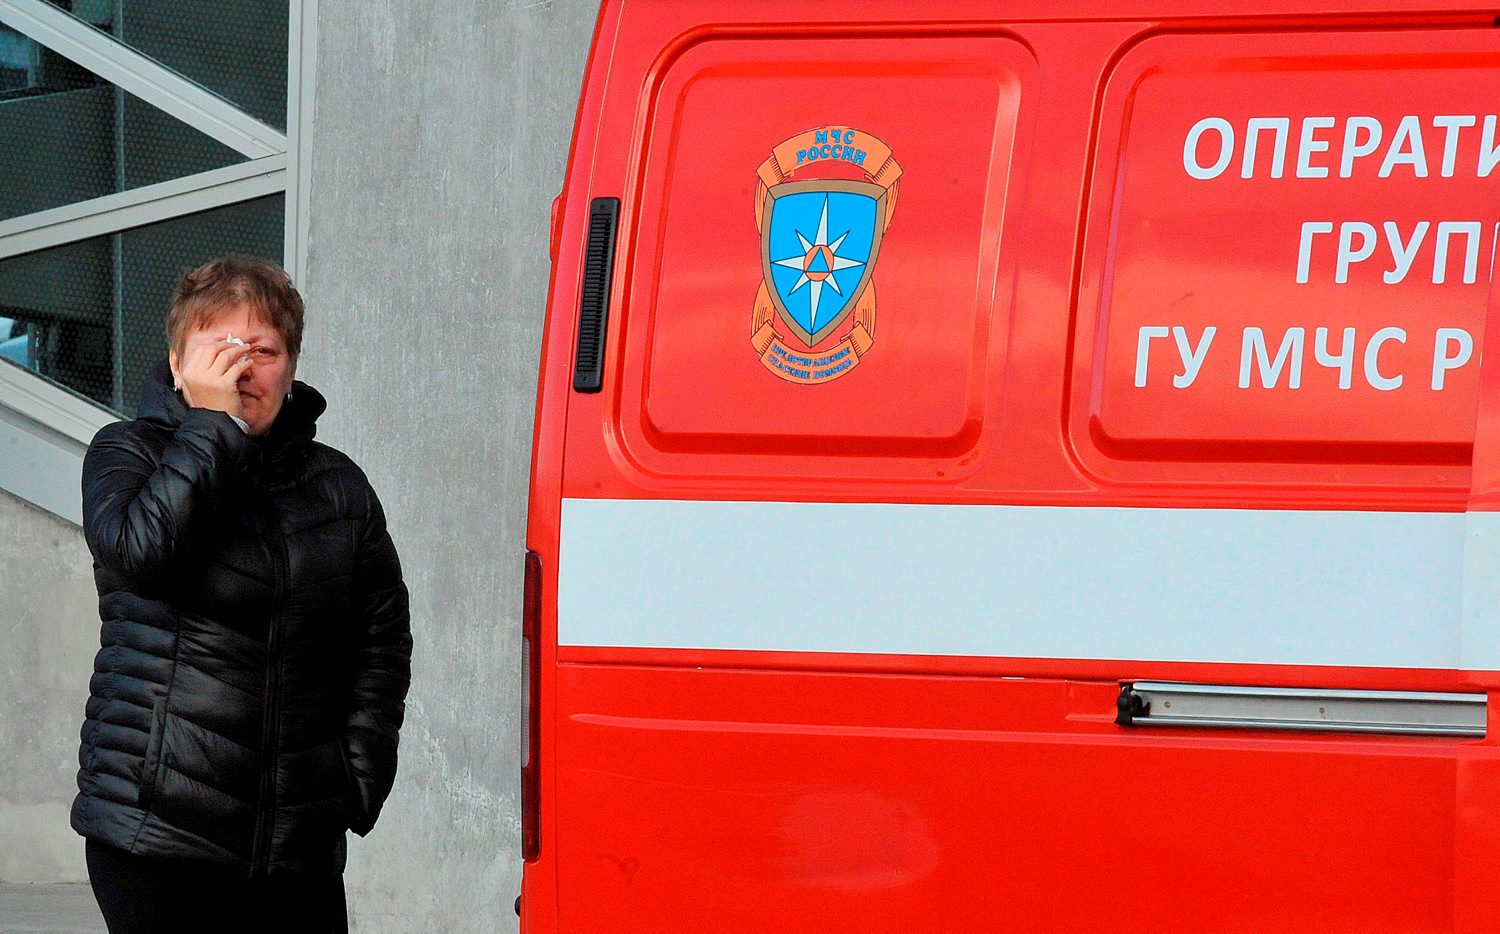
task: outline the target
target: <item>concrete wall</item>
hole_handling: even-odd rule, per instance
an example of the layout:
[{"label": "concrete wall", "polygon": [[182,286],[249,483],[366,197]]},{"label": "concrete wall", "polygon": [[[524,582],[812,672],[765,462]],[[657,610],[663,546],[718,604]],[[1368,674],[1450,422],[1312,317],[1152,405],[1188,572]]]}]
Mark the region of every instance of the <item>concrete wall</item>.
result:
[{"label": "concrete wall", "polygon": [[85,881],[82,840],[68,828],[68,813],[74,793],[79,736],[92,661],[99,644],[99,622],[89,554],[78,527],[0,491],[0,662],[0,793],[0,882]]},{"label": "concrete wall", "polygon": [[512,904],[519,887],[519,619],[526,496],[537,359],[548,272],[547,231],[550,202],[560,187],[596,5],[586,0],[445,0],[438,2],[321,3],[312,163],[309,259],[302,283],[310,314],[300,374],[331,400],[319,436],[350,453],[366,470],[384,501],[413,595],[414,673],[396,790],[371,837],[351,842],[348,882],[353,923],[357,931],[514,931]]}]

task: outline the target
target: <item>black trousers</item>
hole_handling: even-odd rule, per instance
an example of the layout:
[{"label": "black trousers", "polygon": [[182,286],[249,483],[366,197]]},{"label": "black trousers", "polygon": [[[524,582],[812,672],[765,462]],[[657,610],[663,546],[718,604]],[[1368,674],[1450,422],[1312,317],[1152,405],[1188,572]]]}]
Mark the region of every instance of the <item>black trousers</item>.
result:
[{"label": "black trousers", "polygon": [[209,931],[239,934],[282,934],[346,934],[348,929],[343,876],[250,878],[223,867],[186,860],[155,859],[133,855],[93,840],[86,840],[86,859],[91,884],[110,934],[185,934]]}]

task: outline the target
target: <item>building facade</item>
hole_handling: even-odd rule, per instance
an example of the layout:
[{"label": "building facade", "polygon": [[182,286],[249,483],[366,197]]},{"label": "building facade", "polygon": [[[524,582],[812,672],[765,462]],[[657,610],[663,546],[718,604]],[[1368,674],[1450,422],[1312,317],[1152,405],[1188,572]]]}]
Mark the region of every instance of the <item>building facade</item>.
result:
[{"label": "building facade", "polygon": [[519,879],[518,822],[520,576],[537,351],[547,286],[547,213],[561,180],[595,8],[583,0],[332,3],[313,0],[244,0],[208,5],[148,0],[0,0],[0,590],[1,742],[16,753],[0,765],[0,882],[82,880],[82,843],[67,827],[80,719],[99,628],[77,500],[82,451],[98,426],[134,414],[140,379],[165,356],[161,322],[178,274],[207,257],[232,250],[281,258],[308,300],[308,321],[299,375],[330,398],[319,435],[360,461],[383,498],[413,595],[414,675],[396,790],[375,833],[350,845],[351,914],[356,930],[491,930],[508,925]]}]

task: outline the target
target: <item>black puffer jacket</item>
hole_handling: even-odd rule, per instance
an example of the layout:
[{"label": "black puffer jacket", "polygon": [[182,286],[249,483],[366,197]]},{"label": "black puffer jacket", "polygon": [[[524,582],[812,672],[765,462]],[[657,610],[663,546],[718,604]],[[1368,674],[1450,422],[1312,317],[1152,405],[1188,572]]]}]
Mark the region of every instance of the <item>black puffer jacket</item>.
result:
[{"label": "black puffer jacket", "polygon": [[145,391],[140,418],[102,428],[91,445],[82,469],[85,536],[94,558],[103,627],[84,725],[72,826],[83,835],[139,855],[200,860],[238,867],[250,875],[338,873],[344,866],[344,831],[369,832],[393,783],[411,649],[407,592],[379,502],[361,470],[343,454],[313,441],[316,419],[327,405],[319,393],[298,382],[266,437],[251,440],[222,412],[185,408],[164,366]]}]

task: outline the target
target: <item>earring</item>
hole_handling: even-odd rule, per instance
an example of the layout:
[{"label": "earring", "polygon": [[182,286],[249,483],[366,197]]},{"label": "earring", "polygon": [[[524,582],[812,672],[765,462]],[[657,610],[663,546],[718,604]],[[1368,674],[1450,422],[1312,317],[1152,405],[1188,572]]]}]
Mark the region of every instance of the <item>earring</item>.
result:
[{"label": "earring", "polygon": [[290,390],[285,397],[285,402],[289,402],[293,399],[293,394]]}]

